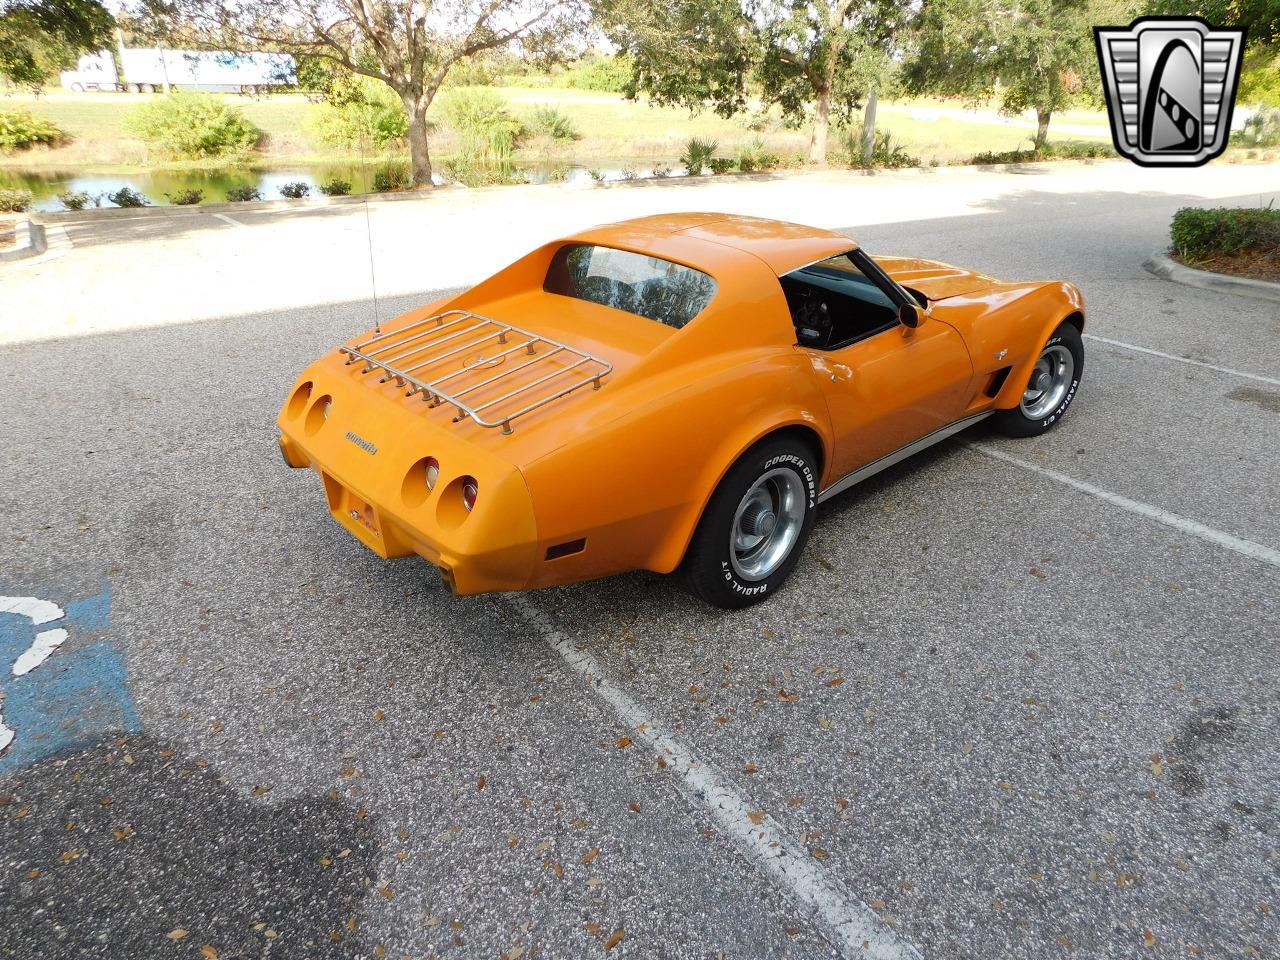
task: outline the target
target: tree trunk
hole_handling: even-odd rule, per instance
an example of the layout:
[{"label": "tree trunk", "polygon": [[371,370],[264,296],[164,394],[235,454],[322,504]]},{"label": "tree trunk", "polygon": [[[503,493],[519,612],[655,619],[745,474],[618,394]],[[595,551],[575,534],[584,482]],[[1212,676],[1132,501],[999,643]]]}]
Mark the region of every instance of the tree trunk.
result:
[{"label": "tree trunk", "polygon": [[414,188],[429,188],[433,186],[426,114],[429,103],[423,103],[422,99],[410,96],[403,97],[409,121],[408,136],[411,170],[411,183]]},{"label": "tree trunk", "polygon": [[873,156],[875,135],[876,117],[878,100],[876,88],[872,87],[868,92],[866,104],[864,110],[864,116],[862,136],[862,162],[866,165],[870,165]]},{"label": "tree trunk", "polygon": [[1036,151],[1042,150],[1047,142],[1047,137],[1051,116],[1051,111],[1037,108],[1037,131],[1034,143]]},{"label": "tree trunk", "polygon": [[825,166],[827,162],[827,141],[829,126],[831,98],[831,90],[829,86],[816,91],[815,110],[815,116],[808,156],[808,162],[821,166]]}]

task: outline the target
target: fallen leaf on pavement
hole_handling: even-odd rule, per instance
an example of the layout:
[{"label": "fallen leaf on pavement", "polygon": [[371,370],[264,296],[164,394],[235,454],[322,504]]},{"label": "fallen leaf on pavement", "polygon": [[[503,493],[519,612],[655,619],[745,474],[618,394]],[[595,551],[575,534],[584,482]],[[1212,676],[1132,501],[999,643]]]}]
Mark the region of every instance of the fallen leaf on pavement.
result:
[{"label": "fallen leaf on pavement", "polygon": [[616,747],[619,749],[624,749],[632,745],[632,739],[628,736],[624,735],[616,741]]},{"label": "fallen leaf on pavement", "polygon": [[188,936],[188,931],[182,928],[176,928],[166,935],[170,940],[177,941],[182,939]]},{"label": "fallen leaf on pavement", "polygon": [[584,864],[589,864],[597,858],[601,851],[599,848],[594,848],[583,857],[581,862]]},{"label": "fallen leaf on pavement", "polygon": [[619,927],[609,938],[603,947],[606,952],[612,949],[622,942],[625,936],[625,930]]}]

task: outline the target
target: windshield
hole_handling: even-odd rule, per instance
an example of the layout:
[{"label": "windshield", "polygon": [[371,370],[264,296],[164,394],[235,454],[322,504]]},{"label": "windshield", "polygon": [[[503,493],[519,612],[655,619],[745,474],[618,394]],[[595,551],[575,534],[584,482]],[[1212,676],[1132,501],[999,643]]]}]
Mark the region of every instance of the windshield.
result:
[{"label": "windshield", "polygon": [[715,280],[700,271],[648,255],[588,244],[570,244],[558,250],[553,258],[544,285],[545,291],[596,303],[648,318],[675,328],[681,328],[700,313],[714,296],[717,288]]}]

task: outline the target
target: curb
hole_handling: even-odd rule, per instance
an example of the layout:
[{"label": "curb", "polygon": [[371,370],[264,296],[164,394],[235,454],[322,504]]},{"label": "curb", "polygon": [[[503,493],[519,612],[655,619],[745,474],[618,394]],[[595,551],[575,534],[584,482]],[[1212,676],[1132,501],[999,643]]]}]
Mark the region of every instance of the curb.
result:
[{"label": "curb", "polygon": [[29,220],[17,225],[15,231],[19,238],[18,244],[0,252],[0,262],[10,262],[40,255],[47,250],[46,231],[44,225],[33,221]]},{"label": "curb", "polygon": [[1162,251],[1158,251],[1142,264],[1146,270],[1159,278],[1189,286],[1253,298],[1280,302],[1280,283],[1211,272],[1186,266],[1171,259]]}]

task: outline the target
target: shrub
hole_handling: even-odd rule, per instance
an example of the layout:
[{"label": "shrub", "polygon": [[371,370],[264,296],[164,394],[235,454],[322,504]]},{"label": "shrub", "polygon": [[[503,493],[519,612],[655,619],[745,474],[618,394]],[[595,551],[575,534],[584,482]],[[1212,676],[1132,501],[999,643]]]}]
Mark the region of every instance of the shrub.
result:
[{"label": "shrub", "polygon": [[522,134],[522,125],[509,111],[505,99],[494,90],[487,88],[461,88],[448,91],[443,98],[442,105],[446,123],[458,136],[458,150],[449,169],[453,178],[469,185],[510,181],[512,156]]},{"label": "shrub", "polygon": [[164,194],[172,205],[195,205],[200,203],[203,199],[203,191],[200,189],[187,189],[174,194]]},{"label": "shrub", "polygon": [[248,202],[261,200],[262,196],[259,190],[255,186],[245,185],[229,188],[226,193],[226,200],[229,202]]},{"label": "shrub", "polygon": [[401,101],[384,83],[367,78],[356,79],[332,85],[326,93],[326,101],[311,110],[305,122],[310,132],[321,142],[335,146],[352,147],[371,142],[379,150],[400,141],[406,136],[409,124],[407,114]]},{"label": "shrub", "polygon": [[38,144],[53,145],[64,139],[64,132],[55,124],[46,118],[23,109],[0,110],[0,152],[30,147]]},{"label": "shrub", "polygon": [[566,142],[580,140],[582,135],[570,118],[554,107],[544,107],[535,110],[530,119],[528,126],[533,133],[545,135],[553,140]]},{"label": "shrub", "polygon": [[894,140],[890,133],[884,130],[875,132],[870,162],[865,162],[862,158],[862,132],[860,128],[850,128],[845,130],[843,140],[845,148],[848,152],[851,165],[867,168],[897,168],[919,166],[920,162],[918,158],[908,153],[902,144]]},{"label": "shrub", "polygon": [[605,182],[606,178],[604,171],[598,168],[588,168],[587,171],[588,175],[593,182],[597,184]]},{"label": "shrub", "polygon": [[734,169],[735,165],[734,159],[725,157],[712,157],[706,162],[713,174],[718,175],[727,173]]},{"label": "shrub", "polygon": [[654,178],[663,179],[669,177],[672,171],[670,167],[661,164],[655,166],[652,170],[652,177]]},{"label": "shrub", "polygon": [[304,198],[310,194],[310,185],[304,182],[298,181],[288,183],[281,186],[279,190],[283,197],[291,199],[297,199]]},{"label": "shrub", "polygon": [[737,161],[739,170],[746,173],[769,170],[779,165],[780,159],[777,155],[767,151],[762,138],[756,137],[738,147]]},{"label": "shrub", "polygon": [[241,156],[252,150],[262,138],[262,132],[246,119],[238,108],[233,107],[217,95],[173,90],[138,107],[125,118],[125,126],[147,143],[174,157],[192,159]]},{"label": "shrub", "polygon": [[1019,163],[1055,159],[1084,159],[1114,156],[1114,149],[1108,144],[1103,142],[1081,141],[1069,141],[1067,142],[1049,142],[1039,150],[1032,149],[1001,152],[984,152],[976,155],[968,162],[978,165],[1002,163]]},{"label": "shrub", "polygon": [[68,190],[59,195],[58,199],[66,209],[76,211],[81,210],[92,203],[96,206],[100,205],[100,195],[92,195],[84,191]]},{"label": "shrub", "polygon": [[1184,260],[1194,261],[1217,255],[1229,255],[1254,248],[1280,256],[1280,210],[1268,208],[1182,208],[1175,213],[1171,227],[1172,249]]},{"label": "shrub", "polygon": [[716,141],[702,140],[695,137],[690,139],[686,142],[685,151],[680,160],[689,176],[696,176],[701,174],[704,166],[709,162],[718,145]]},{"label": "shrub", "polygon": [[116,191],[105,194],[106,199],[117,207],[126,208],[138,208],[148,206],[149,202],[142,194],[126,186]]},{"label": "shrub", "polygon": [[567,70],[560,79],[559,85],[580,89],[602,92],[621,93],[627,92],[632,72],[631,60],[624,55],[610,57],[594,56],[586,57]]},{"label": "shrub", "polygon": [[0,188],[0,212],[24,212],[29,208],[34,199],[32,192],[22,188]]},{"label": "shrub", "polygon": [[637,171],[629,165],[626,165],[621,168],[620,175],[622,180],[627,181],[631,181],[637,179]]},{"label": "shrub", "polygon": [[1280,109],[1270,111],[1259,111],[1245,121],[1241,130],[1231,134],[1231,144],[1251,147],[1268,147],[1280,145]]},{"label": "shrub", "polygon": [[319,191],[326,196],[344,196],[350,194],[352,186],[351,182],[335,177],[334,177],[318,185]]},{"label": "shrub", "polygon": [[445,160],[444,169],[447,178],[469,187],[475,187],[499,185],[524,184],[530,182],[527,173],[515,171],[511,168],[495,168],[491,169],[479,166],[461,157],[451,157]]},{"label": "shrub", "polygon": [[373,189],[378,192],[385,192],[403,189],[407,187],[410,181],[410,167],[408,161],[398,158],[391,158],[384,161],[374,169],[372,179]]}]

